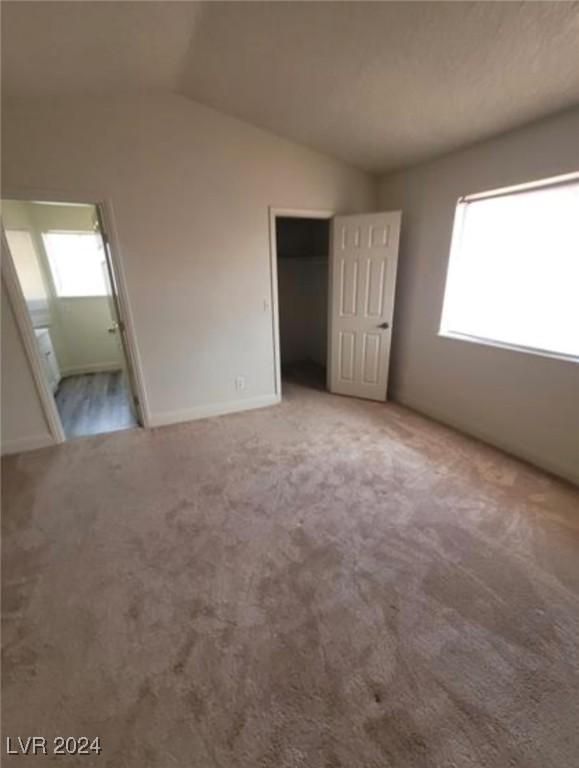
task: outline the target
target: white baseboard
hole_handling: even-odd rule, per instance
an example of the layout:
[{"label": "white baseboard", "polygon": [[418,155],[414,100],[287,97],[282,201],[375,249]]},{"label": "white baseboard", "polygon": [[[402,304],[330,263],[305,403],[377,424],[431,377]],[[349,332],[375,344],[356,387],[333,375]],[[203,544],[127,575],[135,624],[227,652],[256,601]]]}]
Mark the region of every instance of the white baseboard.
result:
[{"label": "white baseboard", "polygon": [[122,370],[122,365],[118,362],[106,362],[100,363],[79,366],[63,367],[59,370],[62,378],[69,376],[87,374],[91,373],[110,372]]},{"label": "white baseboard", "polygon": [[14,454],[55,445],[54,438],[48,434],[42,434],[3,442],[1,448],[1,454],[4,455]]},{"label": "white baseboard", "polygon": [[459,421],[439,412],[437,408],[405,393],[399,392],[392,392],[389,399],[406,407],[437,422],[445,425],[465,435],[472,437],[526,462],[540,469],[557,476],[575,485],[579,485],[579,476],[568,469],[543,457],[540,457],[505,440],[498,438],[484,430],[464,424]]},{"label": "white baseboard", "polygon": [[154,413],[150,414],[149,427],[156,427],[206,418],[221,415],[268,407],[279,403],[281,399],[278,395],[269,395],[194,407],[190,409]]}]

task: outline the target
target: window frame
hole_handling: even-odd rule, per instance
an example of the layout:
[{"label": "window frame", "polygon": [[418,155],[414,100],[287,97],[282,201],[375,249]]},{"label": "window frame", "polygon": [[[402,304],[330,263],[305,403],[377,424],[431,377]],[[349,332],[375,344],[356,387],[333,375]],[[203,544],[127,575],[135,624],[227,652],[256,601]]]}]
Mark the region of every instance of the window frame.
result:
[{"label": "window frame", "polygon": [[579,355],[566,354],[528,345],[505,342],[482,336],[449,330],[445,322],[445,305],[453,266],[458,260],[460,256],[465,214],[469,203],[491,198],[504,197],[532,191],[571,184],[579,183],[579,171],[563,175],[483,192],[470,194],[459,197],[456,203],[443,293],[441,310],[437,337],[452,340],[465,342],[483,346],[518,352],[579,364]]}]

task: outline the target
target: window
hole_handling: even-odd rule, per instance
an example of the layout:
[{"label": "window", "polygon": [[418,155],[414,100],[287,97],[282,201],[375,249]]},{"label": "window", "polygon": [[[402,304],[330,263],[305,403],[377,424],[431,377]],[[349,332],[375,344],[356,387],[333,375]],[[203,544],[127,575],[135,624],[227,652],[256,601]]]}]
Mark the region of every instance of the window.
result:
[{"label": "window", "polygon": [[579,358],[579,179],[575,176],[564,180],[553,180],[537,185],[462,198],[457,206],[440,334],[536,351]]},{"label": "window", "polygon": [[101,236],[97,233],[87,232],[49,232],[42,235],[57,295],[61,297],[78,297],[105,296],[109,294],[107,269],[104,248]]}]

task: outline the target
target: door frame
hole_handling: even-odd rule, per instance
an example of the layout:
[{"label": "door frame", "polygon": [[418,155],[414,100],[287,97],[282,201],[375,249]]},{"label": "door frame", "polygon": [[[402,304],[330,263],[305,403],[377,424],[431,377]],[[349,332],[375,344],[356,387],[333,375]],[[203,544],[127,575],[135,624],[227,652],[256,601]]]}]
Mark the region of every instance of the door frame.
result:
[{"label": "door frame", "polygon": [[[270,266],[272,317],[272,328],[275,394],[280,401],[282,396],[281,381],[280,321],[279,316],[278,275],[277,262],[276,218],[280,217],[289,218],[300,218],[321,219],[331,221],[336,214],[334,210],[324,209],[303,209],[276,207],[271,206],[268,208],[269,216]],[[331,226],[330,229],[330,250],[329,259],[331,263]]]},{"label": "door frame", "polygon": [[[111,199],[104,195],[19,187],[2,189],[2,199],[10,199],[25,202],[35,201],[93,205],[96,209],[109,262],[115,279],[116,295],[120,321],[124,323],[126,344],[124,348],[127,366],[132,370],[132,385],[136,391],[132,393],[138,397],[142,428],[150,427],[150,414],[138,348],[135,337],[133,316],[128,296],[123,261],[119,245]],[[21,336],[44,414],[51,434],[55,443],[64,443],[66,438],[54,396],[49,387],[37,344],[33,326],[7,240],[3,220],[0,227],[3,253],[1,271],[19,332]]]}]

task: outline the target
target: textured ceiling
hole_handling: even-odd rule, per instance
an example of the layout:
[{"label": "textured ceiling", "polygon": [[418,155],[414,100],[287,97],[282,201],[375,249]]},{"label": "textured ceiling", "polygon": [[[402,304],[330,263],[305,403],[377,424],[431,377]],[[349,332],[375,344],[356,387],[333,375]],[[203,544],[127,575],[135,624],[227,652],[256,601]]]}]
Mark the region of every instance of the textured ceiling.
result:
[{"label": "textured ceiling", "polygon": [[2,86],[7,95],[78,93],[92,94],[140,89],[175,89],[183,73],[199,10],[199,4],[187,2],[88,2],[77,0],[62,2],[1,1],[0,8],[2,19]]},{"label": "textured ceiling", "polygon": [[579,103],[579,3],[553,2],[320,2],[225,3],[153,2],[43,2],[39,3],[3,3],[3,84],[8,93],[106,92],[140,88],[163,88],[177,91],[220,110],[376,173],[419,161]]}]

